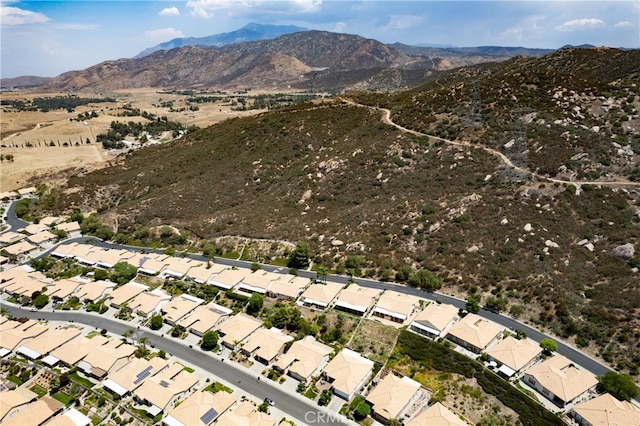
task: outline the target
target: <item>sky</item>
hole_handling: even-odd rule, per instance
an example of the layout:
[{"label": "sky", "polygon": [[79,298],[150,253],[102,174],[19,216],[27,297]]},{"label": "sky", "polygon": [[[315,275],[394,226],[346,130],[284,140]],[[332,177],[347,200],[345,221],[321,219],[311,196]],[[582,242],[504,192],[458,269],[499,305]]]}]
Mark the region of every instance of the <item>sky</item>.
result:
[{"label": "sky", "polygon": [[640,1],[573,0],[567,1],[498,1],[364,0],[360,1],[324,0],[194,0],[183,1],[129,0],[22,1],[0,0],[0,77],[8,78],[26,75],[53,77],[67,71],[84,69],[105,61],[132,57],[149,47],[180,37],[202,37],[236,30],[251,22],[280,25],[295,25],[311,29],[354,34],[388,43],[447,45],[462,47],[479,46],[520,46],[534,48],[559,48],[566,45],[591,44],[597,46],[640,48]]}]

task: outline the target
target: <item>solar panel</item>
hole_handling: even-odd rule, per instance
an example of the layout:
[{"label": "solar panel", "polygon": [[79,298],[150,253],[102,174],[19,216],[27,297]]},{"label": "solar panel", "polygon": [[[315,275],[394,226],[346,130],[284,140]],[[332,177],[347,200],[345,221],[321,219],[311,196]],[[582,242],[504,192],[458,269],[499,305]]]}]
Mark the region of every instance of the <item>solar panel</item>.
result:
[{"label": "solar panel", "polygon": [[161,380],[159,383],[162,387],[167,388],[169,387],[169,383],[164,380]]},{"label": "solar panel", "polygon": [[151,371],[153,367],[149,366],[136,375],[136,378],[133,383],[136,384],[140,383],[143,380],[149,376]]},{"label": "solar panel", "polygon": [[206,426],[218,416],[218,412],[213,408],[211,408],[199,418]]}]

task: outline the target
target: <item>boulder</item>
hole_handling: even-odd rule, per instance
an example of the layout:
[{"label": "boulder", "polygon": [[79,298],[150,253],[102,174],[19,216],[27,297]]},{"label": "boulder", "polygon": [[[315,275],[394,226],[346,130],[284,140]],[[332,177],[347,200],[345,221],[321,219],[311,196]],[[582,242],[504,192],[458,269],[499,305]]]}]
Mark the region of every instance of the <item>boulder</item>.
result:
[{"label": "boulder", "polygon": [[630,259],[634,256],[635,252],[635,248],[633,244],[632,243],[629,243],[615,247],[612,251],[612,254],[615,256],[620,257],[624,259]]}]

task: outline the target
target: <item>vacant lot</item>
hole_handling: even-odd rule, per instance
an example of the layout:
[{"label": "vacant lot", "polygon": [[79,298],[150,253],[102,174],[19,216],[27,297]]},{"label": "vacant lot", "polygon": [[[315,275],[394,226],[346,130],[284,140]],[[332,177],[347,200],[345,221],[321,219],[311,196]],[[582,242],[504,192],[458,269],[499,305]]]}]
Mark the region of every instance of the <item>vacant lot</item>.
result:
[{"label": "vacant lot", "polygon": [[[13,155],[14,161],[3,161],[0,185],[2,191],[13,190],[36,183],[45,182],[77,172],[81,169],[89,170],[108,165],[108,161],[114,159],[114,154],[109,153],[96,143],[96,135],[106,133],[112,121],[129,122],[143,122],[147,120],[139,116],[128,117],[122,116],[123,107],[127,105],[187,126],[206,127],[229,118],[259,114],[262,110],[234,111],[233,100],[198,104],[197,110],[190,110],[187,103],[188,95],[161,92],[156,89],[137,89],[132,91],[94,94],[77,94],[81,98],[114,98],[117,102],[103,102],[81,106],[71,111],[59,109],[46,112],[32,111],[18,111],[5,107],[0,116],[2,155]],[[31,91],[16,91],[1,94],[4,101],[27,100],[69,95],[61,93],[39,93]],[[77,120],[78,115],[95,112],[98,116],[88,120]]]}]

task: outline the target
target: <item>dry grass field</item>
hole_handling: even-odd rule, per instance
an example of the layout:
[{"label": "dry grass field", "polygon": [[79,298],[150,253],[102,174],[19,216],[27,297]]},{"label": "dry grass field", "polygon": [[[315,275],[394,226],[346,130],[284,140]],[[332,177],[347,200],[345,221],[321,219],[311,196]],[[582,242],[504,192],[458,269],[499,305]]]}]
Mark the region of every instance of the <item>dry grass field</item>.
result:
[{"label": "dry grass field", "polygon": [[[111,93],[82,93],[79,97],[99,98],[112,97],[117,102],[104,102],[77,107],[73,112],[60,109],[47,112],[31,111],[15,111],[5,107],[0,113],[1,151],[4,156],[13,155],[14,161],[3,161],[0,165],[0,191],[4,192],[39,183],[61,178],[80,169],[88,170],[106,166],[115,157],[95,142],[97,134],[106,133],[112,121],[147,121],[141,117],[118,117],[124,104],[160,116],[165,116],[171,121],[180,123],[186,127],[191,126],[206,127],[229,118],[259,114],[262,110],[234,111],[230,102],[201,103],[197,111],[191,111],[187,106],[187,95],[163,92],[156,89],[136,89]],[[40,93],[32,91],[12,91],[2,93],[3,101],[24,100],[69,95],[65,93]],[[91,120],[77,121],[77,116],[86,112],[95,112],[99,115]],[[160,105],[170,102],[173,108]]]}]

